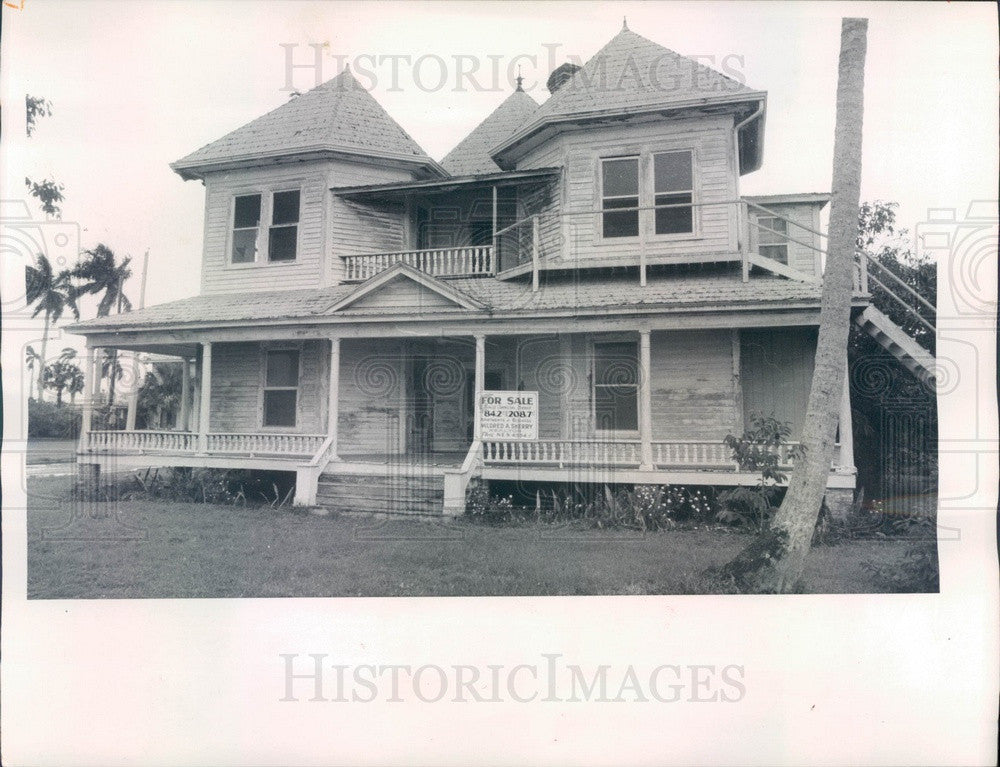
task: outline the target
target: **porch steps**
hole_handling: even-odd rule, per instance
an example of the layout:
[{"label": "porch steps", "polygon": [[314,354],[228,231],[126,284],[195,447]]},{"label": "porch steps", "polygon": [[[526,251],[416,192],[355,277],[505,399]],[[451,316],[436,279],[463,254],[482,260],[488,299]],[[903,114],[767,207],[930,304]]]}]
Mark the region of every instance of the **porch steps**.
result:
[{"label": "porch steps", "polygon": [[873,306],[868,306],[855,320],[856,324],[873,338],[912,373],[920,379],[934,375],[935,367],[935,357],[888,317]]},{"label": "porch steps", "polygon": [[443,477],[436,475],[373,474],[342,474],[324,473],[319,478],[316,504],[332,511],[440,516],[443,512]]}]

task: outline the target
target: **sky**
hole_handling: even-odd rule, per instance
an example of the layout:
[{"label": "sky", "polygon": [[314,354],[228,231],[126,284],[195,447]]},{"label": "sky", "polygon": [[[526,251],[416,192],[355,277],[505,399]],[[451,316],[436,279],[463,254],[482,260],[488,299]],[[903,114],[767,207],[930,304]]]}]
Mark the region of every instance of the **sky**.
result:
[{"label": "sky", "polygon": [[[440,159],[508,95],[519,63],[528,90],[540,102],[548,95],[543,86],[550,69],[573,56],[586,60],[620,30],[624,15],[631,30],[680,53],[738,74],[751,87],[769,92],[763,168],[742,178],[743,195],[830,190],[840,17],[870,18],[866,80],[862,198],[899,201],[899,222],[913,229],[930,208],[965,208],[974,200],[996,198],[998,124],[996,10],[992,3],[513,3],[409,3],[183,2],[155,1],[87,2],[26,0],[22,11],[4,8],[0,94],[5,105],[21,103],[25,93],[50,99],[54,112],[25,140],[21,110],[4,110],[2,199],[24,199],[23,178],[53,177],[66,186],[62,221],[79,227],[82,248],[104,242],[120,255],[133,255],[136,268],[149,250],[147,305],[195,295],[199,288],[204,196],[200,182],[181,180],[167,164],[288,100],[288,51],[297,65],[313,65],[320,45],[323,81],[337,74],[344,60],[369,71],[373,95],[434,159]],[[303,91],[317,84],[315,66],[291,69],[292,85]],[[138,270],[127,292],[138,301]]]}]

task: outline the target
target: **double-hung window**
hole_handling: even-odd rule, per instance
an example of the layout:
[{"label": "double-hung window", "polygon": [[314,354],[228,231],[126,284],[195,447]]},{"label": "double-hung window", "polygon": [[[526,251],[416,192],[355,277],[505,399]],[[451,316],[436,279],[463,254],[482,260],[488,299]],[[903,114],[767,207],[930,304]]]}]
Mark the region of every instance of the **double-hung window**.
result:
[{"label": "double-hung window", "polygon": [[295,260],[297,253],[298,229],[300,213],[300,190],[291,190],[268,193],[259,193],[236,196],[234,200],[232,242],[230,259],[232,264],[251,264],[261,262],[286,262]]},{"label": "double-hung window", "polygon": [[257,194],[236,196],[234,203],[234,212],[231,259],[233,264],[254,263],[257,259],[259,228],[261,213],[262,194]]},{"label": "double-hung window", "polygon": [[655,212],[655,234],[677,234],[692,233],[694,229],[693,206],[693,181],[692,152],[688,150],[657,153],[653,155],[653,185]]},{"label": "double-hung window", "polygon": [[785,219],[777,217],[761,217],[757,219],[758,243],[758,251],[760,255],[786,264],[788,263],[788,252],[787,223]]},{"label": "double-hung window", "polygon": [[601,169],[603,234],[604,238],[637,237],[639,232],[639,159],[634,157],[602,159]]},{"label": "double-hung window", "polygon": [[636,431],[638,426],[638,346],[635,341],[594,342],[593,393],[595,429],[600,432],[623,432]]},{"label": "double-hung window", "polygon": [[299,352],[295,350],[268,350],[266,354],[265,367],[263,427],[295,427],[296,421],[299,377]]}]

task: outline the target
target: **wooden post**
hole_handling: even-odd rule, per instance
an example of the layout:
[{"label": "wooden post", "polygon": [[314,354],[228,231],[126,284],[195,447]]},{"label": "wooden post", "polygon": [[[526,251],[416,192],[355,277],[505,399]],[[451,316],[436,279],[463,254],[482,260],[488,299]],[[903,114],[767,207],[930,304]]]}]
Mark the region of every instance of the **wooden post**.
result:
[{"label": "wooden post", "polygon": [[640,337],[639,392],[639,428],[641,447],[641,469],[648,470],[653,469],[652,450],[652,422],[651,399],[651,357],[650,338],[651,334],[649,330],[642,330],[638,333]]},{"label": "wooden post", "polygon": [[480,401],[485,387],[485,335],[477,335],[475,338],[475,349],[474,392],[475,401],[474,412],[474,440],[477,441],[481,439]]},{"label": "wooden post", "polygon": [[734,434],[741,434],[745,430],[741,368],[741,337],[739,328],[732,328],[731,334],[732,375],[734,400]]},{"label": "wooden post", "polygon": [[86,351],[87,355],[84,360],[84,387],[82,395],[83,408],[80,433],[79,450],[85,450],[88,442],[88,435],[91,429],[95,392],[95,361],[98,356],[97,349],[88,347]]},{"label": "wooden post", "polygon": [[181,393],[180,412],[177,427],[179,431],[189,431],[190,411],[190,364],[188,358],[184,357],[181,362]]},{"label": "wooden post", "polygon": [[328,393],[327,422],[327,435],[331,438],[330,455],[336,457],[338,447],[337,442],[339,418],[339,384],[340,362],[340,337],[330,338],[330,363]]},{"label": "wooden post", "polygon": [[207,437],[209,429],[210,419],[211,391],[212,342],[202,342],[201,374],[200,379],[200,397],[198,447],[199,453],[207,453]]},{"label": "wooden post", "polygon": [[532,288],[533,292],[537,292],[539,288],[539,261],[540,239],[540,227],[537,213],[532,219],[532,263],[533,267],[532,278]]},{"label": "wooden post", "polygon": [[838,465],[838,473],[848,473],[852,474],[856,471],[854,459],[853,442],[853,429],[850,390],[850,372],[844,379],[844,386],[839,417],[839,439],[840,447]]}]

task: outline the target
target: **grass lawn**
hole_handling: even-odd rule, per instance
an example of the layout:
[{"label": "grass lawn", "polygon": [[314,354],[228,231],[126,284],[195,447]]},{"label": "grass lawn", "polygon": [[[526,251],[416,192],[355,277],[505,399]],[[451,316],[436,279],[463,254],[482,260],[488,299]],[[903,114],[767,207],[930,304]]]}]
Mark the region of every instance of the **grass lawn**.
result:
[{"label": "grass lawn", "polygon": [[30,439],[27,446],[26,463],[31,465],[55,463],[72,462],[76,459],[77,440],[49,439]]},{"label": "grass lawn", "polygon": [[[349,596],[654,594],[699,593],[699,572],[729,559],[750,540],[744,535],[702,529],[644,534],[564,526],[528,525],[504,528],[485,527],[459,519],[449,523],[409,519],[377,519],[347,515],[318,516],[295,510],[162,502],[105,503],[74,507],[68,496],[69,477],[33,477],[29,479],[28,545],[28,598],[338,597]],[[861,564],[867,560],[891,565],[900,562],[909,542],[899,540],[863,540],[813,548],[806,569],[805,590],[814,593],[870,593],[888,590]],[[110,515],[100,520],[89,516],[96,511]]]}]

